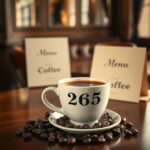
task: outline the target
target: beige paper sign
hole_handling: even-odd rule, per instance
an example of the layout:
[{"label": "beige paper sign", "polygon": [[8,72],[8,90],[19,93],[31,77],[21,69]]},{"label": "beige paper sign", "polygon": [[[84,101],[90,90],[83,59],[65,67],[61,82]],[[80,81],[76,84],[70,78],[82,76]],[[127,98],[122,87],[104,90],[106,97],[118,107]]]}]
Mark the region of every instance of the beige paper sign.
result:
[{"label": "beige paper sign", "polygon": [[70,67],[69,50],[68,39],[66,38],[27,38],[25,39],[26,53],[26,60],[27,72],[28,86],[31,87],[42,86],[55,85],[59,79],[70,77],[71,72],[70,71]]},{"label": "beige paper sign", "polygon": [[111,82],[111,92],[110,97],[111,99],[128,101],[133,102],[139,102],[140,93],[141,91],[144,72],[144,67],[146,56],[146,48],[129,47],[113,46],[105,46],[97,45],[95,48],[92,67],[91,72],[91,77],[101,78],[110,80]]}]

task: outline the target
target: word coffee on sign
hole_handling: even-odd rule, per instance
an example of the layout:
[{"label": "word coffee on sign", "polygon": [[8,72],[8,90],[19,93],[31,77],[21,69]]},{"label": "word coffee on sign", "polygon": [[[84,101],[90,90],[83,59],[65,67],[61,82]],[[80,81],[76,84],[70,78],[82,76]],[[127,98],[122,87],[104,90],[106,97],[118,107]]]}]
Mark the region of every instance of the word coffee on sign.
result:
[{"label": "word coffee on sign", "polygon": [[66,78],[70,77],[70,69],[69,50],[68,39],[64,37],[65,38],[27,38],[25,39],[26,49],[26,58],[27,72],[28,86],[31,87],[42,86],[53,85],[57,84],[57,81],[62,78]]},{"label": "word coffee on sign", "polygon": [[[128,101],[133,102],[138,102],[142,89],[142,83],[146,85],[143,87],[147,87],[147,84],[142,82],[146,82],[146,78],[144,76],[144,72],[146,65],[145,66],[146,56],[146,50],[145,48],[133,47],[113,46],[107,46],[97,45],[95,48],[91,72],[91,77],[94,78],[102,78],[110,80],[111,84],[111,90],[110,97],[111,99]],[[144,92],[144,94],[147,94],[147,88],[146,88]]]}]

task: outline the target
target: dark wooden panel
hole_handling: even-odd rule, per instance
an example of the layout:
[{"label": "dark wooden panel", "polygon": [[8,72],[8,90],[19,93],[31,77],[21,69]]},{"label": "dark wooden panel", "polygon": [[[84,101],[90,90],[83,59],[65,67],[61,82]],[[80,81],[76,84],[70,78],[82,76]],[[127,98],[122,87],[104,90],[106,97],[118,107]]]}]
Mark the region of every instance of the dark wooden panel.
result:
[{"label": "dark wooden panel", "polygon": [[4,40],[6,37],[6,30],[5,17],[5,5],[4,0],[0,0],[0,43],[4,42]]}]

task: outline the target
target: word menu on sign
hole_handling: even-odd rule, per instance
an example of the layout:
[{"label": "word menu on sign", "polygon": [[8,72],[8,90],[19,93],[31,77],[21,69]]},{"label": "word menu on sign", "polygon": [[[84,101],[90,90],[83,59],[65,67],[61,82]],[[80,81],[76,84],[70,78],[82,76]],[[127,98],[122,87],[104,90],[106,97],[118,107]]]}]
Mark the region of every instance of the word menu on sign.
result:
[{"label": "word menu on sign", "polygon": [[56,85],[58,80],[64,78],[70,77],[71,72],[70,71],[70,65],[69,50],[68,39],[64,37],[65,38],[27,38],[25,39],[26,51],[26,58],[27,74],[28,86],[31,87],[41,86]]},{"label": "word menu on sign", "polygon": [[91,72],[91,77],[100,78],[110,80],[111,84],[111,91],[110,98],[118,100],[121,100],[133,102],[138,102],[139,100],[141,90],[142,86],[143,77],[145,60],[146,58],[146,48],[132,47],[112,46],[107,46],[97,45],[95,48]]}]

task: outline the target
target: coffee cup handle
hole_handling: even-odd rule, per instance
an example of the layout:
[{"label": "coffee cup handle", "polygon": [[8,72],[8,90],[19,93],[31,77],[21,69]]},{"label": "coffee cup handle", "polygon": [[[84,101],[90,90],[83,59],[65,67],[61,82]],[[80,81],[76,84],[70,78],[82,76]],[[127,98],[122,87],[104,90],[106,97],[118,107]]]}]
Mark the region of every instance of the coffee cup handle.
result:
[{"label": "coffee cup handle", "polygon": [[55,92],[58,96],[57,91],[57,87],[48,87],[44,89],[41,95],[42,102],[43,102],[45,106],[54,111],[59,113],[63,114],[63,112],[62,108],[58,107],[54,105],[49,101],[48,102],[47,94],[50,90],[51,91]]}]

